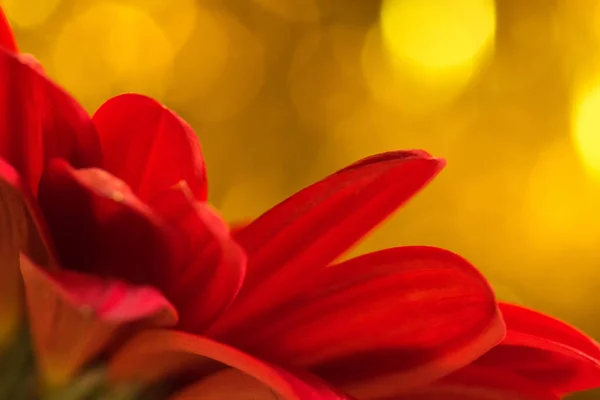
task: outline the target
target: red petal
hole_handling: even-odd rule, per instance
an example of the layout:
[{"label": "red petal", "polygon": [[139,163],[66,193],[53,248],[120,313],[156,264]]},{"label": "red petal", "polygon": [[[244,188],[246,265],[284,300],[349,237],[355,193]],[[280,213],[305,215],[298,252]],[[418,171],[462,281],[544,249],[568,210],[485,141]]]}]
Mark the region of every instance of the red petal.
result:
[{"label": "red petal", "polygon": [[40,183],[39,204],[45,215],[57,247],[63,265],[71,269],[122,279],[133,284],[150,284],[159,288],[164,282],[164,278],[172,264],[171,250],[164,227],[151,210],[132,194],[130,189],[121,181],[102,170],[96,169],[75,170],[62,160],[56,159],[48,167]]},{"label": "red petal", "polygon": [[417,192],[443,168],[445,161],[433,158],[424,152],[395,152],[378,155],[358,162],[301,191],[264,214],[245,228],[239,231],[236,238],[246,250],[249,256],[248,275],[238,299],[211,331],[211,335],[218,335],[229,330],[235,330],[235,324],[243,324],[247,318],[251,318],[311,286],[313,275],[333,261]]},{"label": "red petal", "polygon": [[305,376],[301,378],[287,371],[262,361],[231,347],[206,338],[173,331],[160,330],[143,332],[126,344],[109,362],[109,375],[113,381],[135,382],[148,383],[167,378],[188,370],[214,371],[214,368],[222,368],[222,364],[240,371],[258,380],[287,400],[321,399],[326,400],[342,400],[346,398],[312,377]]},{"label": "red petal", "polygon": [[[236,346],[275,362],[310,368],[320,376],[348,390],[350,394],[358,398],[366,398],[363,394],[386,396],[385,390],[392,387],[407,389],[430,382],[467,365],[500,341],[504,333],[504,328],[493,293],[487,282],[478,271],[462,258],[444,250],[425,247],[401,247],[368,254],[326,269],[321,277],[315,280],[314,287],[307,295],[279,308],[259,324],[246,326],[235,339]],[[391,386],[380,384],[391,381],[395,384]]]},{"label": "red petal", "polygon": [[17,44],[12,30],[6,16],[3,11],[0,5],[0,47],[12,52],[17,53],[18,51]]},{"label": "red petal", "polygon": [[92,118],[99,133],[105,160],[105,169],[124,180],[133,190],[140,199],[147,201],[162,190],[167,189],[183,180],[187,182],[196,198],[206,200],[207,188],[205,166],[198,140],[191,127],[174,113],[152,99],[141,95],[125,94],[112,98],[103,104]]},{"label": "red petal", "polygon": [[559,400],[560,398],[552,392],[540,387],[522,377],[498,369],[473,366],[469,366],[464,369],[433,384],[408,395],[393,398],[399,400]]},{"label": "red petal", "polygon": [[548,316],[515,305],[501,304],[501,310],[506,320],[507,330],[507,336],[501,344],[477,361],[478,364],[501,368],[524,377],[556,393],[563,394],[600,387],[600,363],[598,356],[600,350],[595,342],[582,333],[562,322]]},{"label": "red petal", "polygon": [[226,224],[214,210],[205,203],[196,201],[186,185],[182,184],[164,192],[153,200],[150,204],[154,211],[168,222],[175,233],[174,238],[179,250],[178,262],[169,269],[170,275],[165,281],[165,292],[176,305],[181,315],[181,328],[189,331],[200,332],[229,306],[239,291],[244,279],[246,263],[245,254],[241,248],[232,238]]},{"label": "red petal", "polygon": [[10,339],[21,319],[21,305],[22,299],[19,266],[19,252],[23,252],[40,264],[49,265],[50,256],[36,222],[37,214],[34,204],[27,194],[27,189],[23,186],[19,176],[14,169],[0,158],[0,277],[0,339],[0,348]]},{"label": "red petal", "polygon": [[177,393],[169,397],[169,400],[221,400],[225,399],[246,400],[272,400],[277,398],[272,389],[248,374],[243,373],[236,369],[226,369],[215,373],[189,386]]},{"label": "red petal", "polygon": [[517,332],[543,338],[566,345],[595,358],[600,359],[600,347],[597,342],[575,328],[561,321],[533,310],[512,304],[500,303],[500,309],[507,324],[507,329],[512,332]]},{"label": "red petal", "polygon": [[21,269],[26,292],[29,318],[38,361],[48,384],[54,386],[61,386],[67,383],[70,377],[108,345],[118,335],[124,333],[123,327],[135,323],[135,327],[150,326],[167,326],[177,323],[177,312],[160,293],[149,287],[134,287],[115,280],[105,280],[94,276],[68,271],[50,273],[37,267],[26,258],[21,257]]},{"label": "red petal", "polygon": [[100,146],[90,118],[80,105],[71,97],[46,77],[29,61],[5,50],[0,49],[0,85],[3,89],[0,96],[0,156],[15,168],[33,193],[37,193],[39,181],[46,163],[56,157],[64,158],[76,167],[100,166],[101,162]]}]

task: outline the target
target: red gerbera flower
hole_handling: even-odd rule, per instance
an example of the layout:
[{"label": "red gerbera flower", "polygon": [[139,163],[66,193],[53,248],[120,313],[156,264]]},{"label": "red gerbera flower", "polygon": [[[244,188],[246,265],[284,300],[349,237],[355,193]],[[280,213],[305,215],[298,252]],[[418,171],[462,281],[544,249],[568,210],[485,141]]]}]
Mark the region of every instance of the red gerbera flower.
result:
[{"label": "red gerbera flower", "polygon": [[[276,395],[289,399],[554,399],[563,394],[598,386],[600,349],[594,341],[565,324],[530,310],[497,302],[486,280],[467,261],[445,250],[427,247],[404,247],[385,250],[331,265],[340,255],[404,203],[440,171],[445,162],[420,151],[393,152],[364,159],[297,193],[233,234],[206,202],[206,178],[201,153],[193,131],[185,122],[153,100],[139,95],[123,95],[107,101],[91,119],[78,103],[48,79],[31,58],[18,55],[12,33],[0,11],[0,187],[0,366],[0,399],[33,396],[31,379],[41,375],[41,386],[59,399],[111,399],[168,398],[177,400],[203,398],[268,399]],[[30,364],[28,331],[32,335],[36,366]],[[178,330],[149,328],[177,325]],[[20,315],[27,315],[28,324],[21,323]]]}]

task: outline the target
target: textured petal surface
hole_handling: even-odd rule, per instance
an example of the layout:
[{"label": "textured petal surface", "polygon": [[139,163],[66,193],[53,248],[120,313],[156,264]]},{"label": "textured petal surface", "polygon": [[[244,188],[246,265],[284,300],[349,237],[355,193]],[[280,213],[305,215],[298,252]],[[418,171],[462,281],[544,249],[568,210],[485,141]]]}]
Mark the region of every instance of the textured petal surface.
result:
[{"label": "textured petal surface", "polygon": [[600,365],[598,344],[582,333],[564,323],[553,318],[522,307],[502,303],[501,308],[507,327],[507,335],[502,343],[478,360],[476,364],[496,367],[512,372],[532,381],[557,393],[562,394],[593,388],[600,387]]},{"label": "textured petal surface", "polygon": [[44,166],[54,157],[64,158],[77,168],[101,166],[101,157],[99,141],[90,118],[83,108],[71,97],[51,81],[32,62],[0,48],[0,85],[3,89],[0,95],[0,156],[16,169],[33,194],[37,194],[38,185]]},{"label": "textured petal surface", "polygon": [[[186,371],[194,370],[205,378],[211,379],[212,374],[225,366],[236,369],[262,383],[283,398],[289,400],[321,399],[326,400],[342,400],[346,398],[313,377],[304,374],[300,377],[280,368],[257,359],[234,348],[206,338],[174,331],[158,330],[140,333],[123,347],[109,362],[109,376],[113,381],[132,382],[151,382]],[[227,398],[238,398],[239,392],[235,396]]]},{"label": "textured petal surface", "polygon": [[170,397],[169,400],[221,400],[225,399],[248,400],[275,400],[280,399],[274,391],[263,383],[252,377],[235,369],[226,369],[213,374],[188,387]]},{"label": "textured petal surface", "polygon": [[174,246],[177,250],[176,263],[170,266],[164,289],[166,294],[174,303],[180,312],[180,327],[187,331],[200,332],[224,310],[229,306],[237,294],[243,282],[246,264],[245,254],[241,248],[233,239],[226,224],[210,206],[203,202],[196,201],[186,185],[183,183],[160,194],[150,204],[154,211],[166,221],[172,230]]},{"label": "textured petal surface", "polygon": [[121,334],[125,333],[124,328],[135,324],[136,329],[146,326],[165,326],[174,325],[177,320],[176,311],[160,293],[149,287],[135,287],[116,280],[108,280],[89,275],[68,271],[47,272],[32,263],[25,257],[21,257],[21,271],[25,286],[28,314],[38,362],[46,380],[50,386],[61,386],[68,382],[69,378],[85,363],[96,355]]},{"label": "textured petal surface", "polygon": [[266,311],[310,286],[313,276],[334,260],[416,193],[442,169],[446,162],[419,151],[404,151],[377,155],[358,162],[299,192],[267,212],[237,233],[236,238],[248,253],[248,272],[242,291],[226,315],[222,317],[209,333],[218,337]]},{"label": "textured petal surface", "polygon": [[390,388],[407,390],[415,386],[431,382],[470,363],[500,341],[504,334],[504,326],[492,291],[487,282],[476,269],[459,256],[441,249],[425,247],[399,247],[365,255],[328,268],[314,283],[314,288],[303,297],[275,311],[269,320],[257,325],[246,326],[233,344],[274,362],[312,369],[318,375],[346,389],[356,398],[366,398],[364,394],[385,396]]},{"label": "textured petal surface", "polygon": [[0,339],[0,347],[6,342],[15,331],[20,320],[22,298],[19,265],[19,255],[22,251],[41,265],[48,265],[50,256],[37,225],[35,221],[38,216],[31,197],[27,195],[27,189],[22,183],[16,171],[0,158],[0,277]]},{"label": "textured petal surface", "polygon": [[164,277],[172,263],[171,247],[165,229],[159,220],[149,208],[133,195],[125,183],[104,171],[97,169],[88,169],[76,170],[62,160],[56,159],[48,167],[40,184],[39,201],[40,206],[45,215],[63,265],[70,269],[118,278],[134,284],[149,284],[160,288],[164,282]]},{"label": "textured petal surface", "polygon": [[128,184],[140,199],[147,201],[162,190],[167,189],[184,179],[198,200],[206,200],[207,188],[205,166],[198,140],[191,127],[174,113],[151,98],[135,94],[125,94],[113,98],[104,103],[94,115],[93,120],[100,137],[105,160],[105,167],[109,172],[122,179]]},{"label": "textured petal surface", "polygon": [[474,366],[470,366],[433,384],[418,390],[411,394],[392,398],[399,400],[560,400],[558,396],[550,391],[531,382],[519,376],[503,370]]},{"label": "textured petal surface", "polygon": [[14,35],[6,17],[0,5],[0,47],[12,52],[18,52],[17,45]]}]

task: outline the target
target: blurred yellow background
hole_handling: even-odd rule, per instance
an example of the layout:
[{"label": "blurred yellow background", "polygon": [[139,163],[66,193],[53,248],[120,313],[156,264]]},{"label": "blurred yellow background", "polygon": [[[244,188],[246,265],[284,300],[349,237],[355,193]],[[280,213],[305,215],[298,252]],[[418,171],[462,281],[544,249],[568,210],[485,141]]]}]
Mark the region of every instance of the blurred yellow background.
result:
[{"label": "blurred yellow background", "polygon": [[475,263],[493,283],[500,297],[549,312],[600,338],[600,248],[600,2],[593,0],[245,0],[0,0],[15,30],[22,50],[36,55],[51,76],[75,95],[91,113],[108,97],[124,91],[143,92],[159,99],[191,123],[201,140],[209,168],[211,200],[230,221],[254,217],[293,192],[356,159],[377,152],[402,148],[421,148],[448,159],[448,167],[430,187],[361,245],[358,252],[405,244],[437,245],[456,251]]}]

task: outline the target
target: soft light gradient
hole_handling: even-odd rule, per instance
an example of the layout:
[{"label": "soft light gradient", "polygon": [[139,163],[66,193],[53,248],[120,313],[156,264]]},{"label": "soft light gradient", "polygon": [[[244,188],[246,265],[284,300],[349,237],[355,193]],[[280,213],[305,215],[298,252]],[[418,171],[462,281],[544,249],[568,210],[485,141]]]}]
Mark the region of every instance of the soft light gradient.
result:
[{"label": "soft light gradient", "polygon": [[494,284],[501,299],[515,301],[557,316],[600,339],[599,298],[600,273],[600,56],[599,3],[594,0],[504,1],[481,0],[287,1],[157,0],[0,0],[15,30],[22,50],[34,54],[52,77],[69,90],[92,112],[108,97],[124,91],[136,91],[155,96],[191,123],[200,137],[209,167],[212,202],[232,221],[254,217],[288,195],[353,160],[375,152],[401,148],[423,148],[448,160],[448,167],[435,183],[359,248],[356,253],[399,245],[420,244],[447,247],[474,262]]}]

